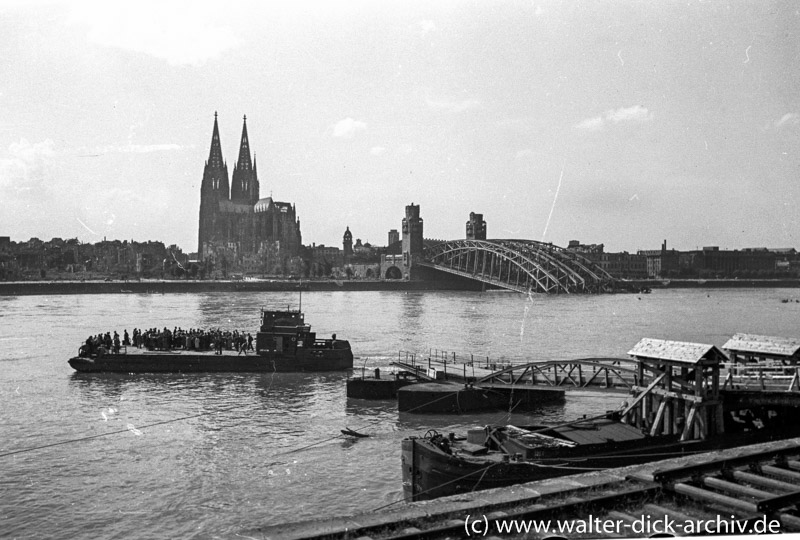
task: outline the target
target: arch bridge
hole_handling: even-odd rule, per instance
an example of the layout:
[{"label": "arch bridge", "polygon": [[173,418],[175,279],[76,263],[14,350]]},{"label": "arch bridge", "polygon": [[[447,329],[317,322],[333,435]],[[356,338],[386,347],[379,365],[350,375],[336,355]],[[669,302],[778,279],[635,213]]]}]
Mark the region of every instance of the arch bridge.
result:
[{"label": "arch bridge", "polygon": [[530,292],[562,294],[567,293],[599,293],[609,291],[614,280],[608,273],[596,264],[579,254],[551,244],[530,240],[467,240],[442,242],[425,248],[422,261],[417,264],[482,282],[497,287],[524,293]]}]

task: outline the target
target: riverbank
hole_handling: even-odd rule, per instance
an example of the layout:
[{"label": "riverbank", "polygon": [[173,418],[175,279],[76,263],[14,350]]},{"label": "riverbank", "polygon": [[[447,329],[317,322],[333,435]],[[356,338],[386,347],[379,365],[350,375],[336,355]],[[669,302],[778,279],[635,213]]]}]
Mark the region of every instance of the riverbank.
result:
[{"label": "riverbank", "polygon": [[480,289],[480,283],[435,281],[351,280],[336,281],[332,280],[307,281],[283,280],[160,280],[125,281],[36,281],[0,282],[0,296],[48,295],[69,294],[159,294],[217,292],[277,292],[301,290],[306,291],[413,291],[436,290],[463,290]]},{"label": "riverbank", "polygon": [[[379,280],[180,280],[138,280],[33,281],[0,282],[0,296],[48,295],[67,294],[152,294],[218,292],[276,292],[302,290],[307,291],[421,291],[444,290],[481,290],[481,283],[454,276],[453,278],[431,281]],[[704,288],[800,288],[800,279],[759,280],[755,279],[720,279],[714,280],[635,280],[620,282],[621,289]]]},{"label": "riverbank", "polygon": [[658,279],[636,280],[623,281],[619,283],[624,286],[630,284],[642,288],[648,288],[652,289],[661,288],[795,288],[800,287],[800,279],[794,278],[782,278],[780,279]]}]

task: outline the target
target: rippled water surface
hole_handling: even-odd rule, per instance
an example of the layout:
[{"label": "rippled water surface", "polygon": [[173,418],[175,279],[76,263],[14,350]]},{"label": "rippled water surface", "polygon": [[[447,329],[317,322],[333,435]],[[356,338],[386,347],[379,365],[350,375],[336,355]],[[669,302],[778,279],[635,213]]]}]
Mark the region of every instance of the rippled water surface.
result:
[{"label": "rippled water surface", "polygon": [[[306,374],[84,375],[74,373],[66,362],[89,334],[140,327],[219,327],[256,332],[260,307],[297,306],[298,296],[289,293],[225,294],[0,297],[0,508],[0,537],[78,538],[229,537],[262,525],[355,513],[401,500],[400,439],[432,429],[460,432],[474,425],[509,420],[500,413],[464,416],[426,416],[398,414],[392,401],[347,400],[345,392],[346,373]],[[590,356],[623,356],[642,336],[722,345],[736,331],[796,337],[800,326],[800,303],[781,303],[781,299],[799,297],[796,289],[670,290],[643,295],[526,298],[517,294],[457,292],[324,292],[303,294],[302,305],[308,323],[321,335],[333,333],[352,342],[358,366],[387,366],[400,350],[424,353],[434,349],[518,362],[543,358],[565,359]],[[619,395],[569,394],[566,404],[536,412],[537,419],[558,421],[617,407]],[[339,439],[339,430],[347,426],[373,435],[356,441]]]}]

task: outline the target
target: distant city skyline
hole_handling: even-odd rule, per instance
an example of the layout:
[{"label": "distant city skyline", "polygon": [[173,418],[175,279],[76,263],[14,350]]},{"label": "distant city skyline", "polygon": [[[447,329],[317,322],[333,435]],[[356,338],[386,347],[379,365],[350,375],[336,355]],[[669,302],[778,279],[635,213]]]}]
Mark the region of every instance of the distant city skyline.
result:
[{"label": "distant city skyline", "polygon": [[389,229],[399,229],[406,204],[419,204],[427,238],[463,239],[470,211],[483,214],[490,238],[527,238],[566,246],[570,240],[604,244],[609,252],[659,248],[663,240],[679,251],[718,245],[721,249],[800,247],[800,94],[800,7],[789,2],[643,2],[623,0],[611,2],[332,2],[204,3],[0,2],[0,202],[0,235],[16,240],[61,238],[158,240],[196,252],[201,182],[217,110],[223,155],[231,169],[236,159],[243,116],[247,115],[251,149],[257,157],[262,196],[295,203],[305,245],[340,246],[346,226],[361,241],[384,246]]}]

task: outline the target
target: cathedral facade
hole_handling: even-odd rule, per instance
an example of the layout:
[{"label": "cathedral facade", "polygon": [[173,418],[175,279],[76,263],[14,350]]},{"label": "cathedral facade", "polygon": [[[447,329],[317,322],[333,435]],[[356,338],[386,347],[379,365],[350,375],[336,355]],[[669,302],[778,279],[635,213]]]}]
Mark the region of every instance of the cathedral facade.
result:
[{"label": "cathedral facade", "polygon": [[243,125],[238,158],[234,165],[232,175],[229,181],[227,164],[223,158],[216,111],[209,157],[205,164],[201,187],[198,246],[199,260],[209,261],[219,270],[243,270],[274,274],[289,273],[300,254],[302,243],[300,224],[294,204],[274,201],[272,197],[260,198],[260,185],[255,157],[251,156],[245,115]]}]

